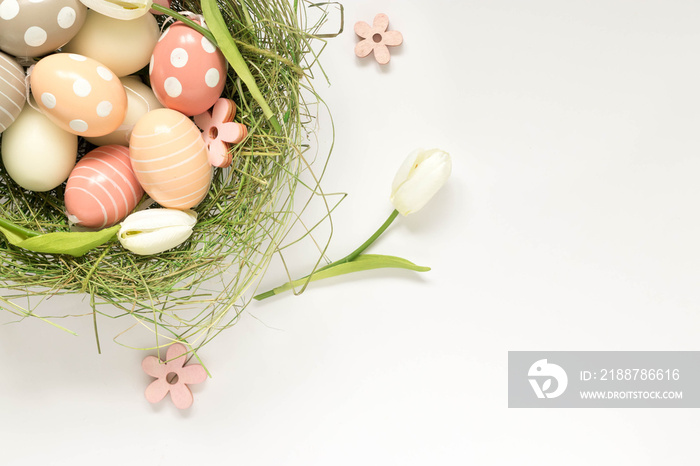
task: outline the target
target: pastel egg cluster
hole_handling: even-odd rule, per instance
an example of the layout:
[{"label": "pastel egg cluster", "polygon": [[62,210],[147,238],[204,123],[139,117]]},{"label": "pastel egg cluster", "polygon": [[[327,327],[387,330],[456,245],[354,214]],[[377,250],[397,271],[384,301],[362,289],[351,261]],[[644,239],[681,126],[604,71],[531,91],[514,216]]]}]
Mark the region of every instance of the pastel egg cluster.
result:
[{"label": "pastel egg cluster", "polygon": [[[68,222],[90,229],[101,229],[117,224],[129,216],[146,194],[163,208],[186,210],[195,207],[206,197],[212,181],[214,166],[225,167],[231,163],[230,146],[247,138],[247,129],[241,123],[234,123],[235,103],[220,98],[227,80],[227,63],[221,51],[200,33],[179,21],[170,24],[162,34],[153,15],[148,12],[130,19],[118,18],[87,8],[80,0],[0,0],[0,132],[2,136],[2,161],[7,173],[22,188],[33,191],[62,193]],[[81,140],[96,147],[80,157],[77,151]],[[148,67],[149,83],[131,74]],[[106,10],[115,11],[123,7],[115,1]],[[191,119],[192,115],[204,132],[205,136]]]}]

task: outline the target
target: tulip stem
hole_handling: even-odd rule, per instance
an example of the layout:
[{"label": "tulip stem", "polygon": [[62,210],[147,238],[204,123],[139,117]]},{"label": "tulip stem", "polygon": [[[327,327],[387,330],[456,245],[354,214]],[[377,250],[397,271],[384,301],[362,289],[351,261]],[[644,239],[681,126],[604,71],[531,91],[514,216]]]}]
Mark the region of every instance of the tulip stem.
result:
[{"label": "tulip stem", "polygon": [[389,216],[387,219],[371,237],[355,250],[343,258],[336,261],[321,268],[316,271],[317,272],[333,267],[340,264],[352,261],[368,248],[393,222],[398,216],[399,212],[395,209]]},{"label": "tulip stem", "polygon": [[[363,252],[390,226],[399,214],[398,210],[394,210],[382,225],[376,230],[374,234],[355,250],[346,256],[325,266],[318,269],[311,274],[294,281],[293,284],[300,284],[311,276],[311,281],[324,278],[323,276],[317,277],[315,275],[321,272],[337,266],[351,262],[357,258]],[[288,283],[286,284],[255,296],[254,299],[259,300],[265,299],[292,288],[292,284]]]}]

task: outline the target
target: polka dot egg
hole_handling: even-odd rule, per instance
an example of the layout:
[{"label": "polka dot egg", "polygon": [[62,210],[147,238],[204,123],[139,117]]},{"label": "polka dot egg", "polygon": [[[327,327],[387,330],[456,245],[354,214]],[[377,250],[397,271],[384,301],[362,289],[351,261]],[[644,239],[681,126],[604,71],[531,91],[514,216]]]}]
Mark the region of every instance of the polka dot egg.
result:
[{"label": "polka dot egg", "polygon": [[209,191],[213,170],[208,161],[207,148],[199,130],[191,120],[181,113],[170,109],[156,109],[143,116],[136,124],[131,135],[130,146],[131,162],[140,184],[150,197],[164,207],[184,210],[195,206],[201,202]]},{"label": "polka dot egg", "polygon": [[176,22],[165,31],[154,48],[149,70],[152,89],[158,99],[164,106],[190,116],[201,114],[212,107],[223,91],[226,79],[226,60],[218,48],[198,32],[180,22]]},{"label": "polka dot egg", "polygon": [[130,162],[129,151],[128,147],[117,145],[109,145],[95,149],[84,156],[74,167],[68,179],[65,192],[65,205],[69,219],[74,223],[90,228],[103,228],[111,226],[124,219],[135,207],[143,195],[143,191],[135,176]]},{"label": "polka dot egg", "polygon": [[85,21],[87,9],[79,0],[0,0],[0,49],[12,55],[19,57],[38,57],[54,51],[69,42],[78,32]]},{"label": "polka dot egg", "polygon": [[32,93],[42,111],[57,125],[67,131],[80,136],[103,136],[116,130],[124,120],[127,106],[127,97],[123,85],[113,72],[95,60],[80,55],[59,53],[45,57],[36,64],[30,76]]},{"label": "polka dot egg", "polygon": [[25,104],[26,98],[26,93],[25,74],[23,69],[16,61],[13,57],[0,52],[0,133],[7,129],[13,121],[17,118]]}]

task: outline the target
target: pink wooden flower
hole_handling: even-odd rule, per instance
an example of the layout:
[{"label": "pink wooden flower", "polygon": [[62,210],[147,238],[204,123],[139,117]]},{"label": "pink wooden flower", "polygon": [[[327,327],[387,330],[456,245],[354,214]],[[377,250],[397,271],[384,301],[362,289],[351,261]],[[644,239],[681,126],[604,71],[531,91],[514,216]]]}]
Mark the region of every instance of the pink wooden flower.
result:
[{"label": "pink wooden flower", "polygon": [[185,365],[187,349],[183,344],[175,343],[168,348],[166,356],[166,362],[162,362],[157,356],[147,356],[142,363],[143,370],[149,375],[158,378],[145,389],[146,399],[153,404],[162,400],[169,392],[172,400],[176,407],[180,409],[185,409],[191,406],[193,402],[193,398],[190,388],[186,385],[204,382],[207,376],[206,372],[202,366],[198,364]]},{"label": "pink wooden flower", "polygon": [[216,167],[228,167],[232,162],[232,156],[230,153],[230,145],[240,143],[247,135],[247,127],[242,124],[233,122],[236,112],[236,105],[231,99],[219,98],[211,110],[195,116],[195,122],[199,128],[203,131],[202,136],[208,147],[209,162]]},{"label": "pink wooden flower", "polygon": [[375,16],[372,26],[363,21],[357,22],[354,26],[355,33],[364,39],[356,44],[355,50],[355,54],[361,58],[365,57],[374,51],[374,56],[378,63],[383,64],[387,64],[390,60],[390,54],[388,46],[397,46],[401,44],[403,40],[402,34],[398,31],[387,31],[389,22],[387,15],[380,13]]}]

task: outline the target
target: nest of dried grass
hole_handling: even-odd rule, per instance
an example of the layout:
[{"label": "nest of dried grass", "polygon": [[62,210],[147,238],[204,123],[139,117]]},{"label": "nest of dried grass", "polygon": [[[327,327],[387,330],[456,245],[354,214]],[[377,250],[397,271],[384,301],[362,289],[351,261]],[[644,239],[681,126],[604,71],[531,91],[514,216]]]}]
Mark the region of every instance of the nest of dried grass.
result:
[{"label": "nest of dried grass", "polygon": [[[137,256],[122,248],[118,241],[112,241],[78,257],[61,254],[40,254],[13,246],[0,235],[0,279],[3,288],[0,306],[22,318],[39,317],[59,327],[55,319],[38,316],[30,298],[66,294],[87,294],[90,306],[74,314],[93,315],[97,337],[98,314],[111,318],[132,317],[156,334],[155,346],[162,346],[176,340],[185,341],[193,348],[199,347],[234,323],[247,302],[243,294],[261,277],[289,229],[290,219],[297,218],[298,195],[317,197],[319,178],[312,176],[313,184],[301,183],[299,177],[310,169],[303,142],[307,138],[313,118],[309,111],[309,96],[316,96],[310,83],[311,67],[317,64],[313,41],[321,40],[317,32],[324,19],[308,24],[308,9],[319,7],[302,1],[274,0],[217,0],[218,6],[228,30],[269,109],[265,108],[231,65],[224,96],[237,102],[237,121],[248,126],[248,138],[233,149],[233,163],[228,169],[217,169],[209,196],[196,208],[199,218],[191,238],[182,246],[155,256]],[[0,165],[0,218],[20,227],[42,233],[70,231],[64,211],[63,186],[46,193],[29,192],[19,187]],[[172,8],[202,13],[202,1],[183,1]],[[322,172],[328,159],[324,157],[320,162]]]}]

